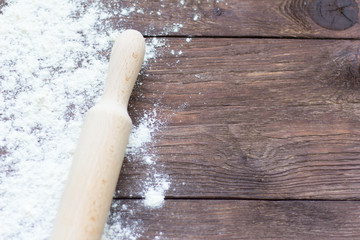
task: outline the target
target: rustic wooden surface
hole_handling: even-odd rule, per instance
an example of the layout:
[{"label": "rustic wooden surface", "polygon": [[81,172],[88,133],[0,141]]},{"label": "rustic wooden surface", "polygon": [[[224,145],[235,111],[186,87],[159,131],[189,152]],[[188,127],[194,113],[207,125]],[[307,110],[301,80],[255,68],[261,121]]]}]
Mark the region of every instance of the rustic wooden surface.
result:
[{"label": "rustic wooden surface", "polygon": [[[359,24],[342,31],[321,27],[310,14],[309,1],[301,0],[231,0],[227,1],[185,1],[184,6],[178,1],[146,1],[136,3],[146,9],[143,14],[130,14],[127,19],[120,19],[115,15],[110,21],[112,27],[132,27],[138,29],[148,36],[170,36],[158,39],[165,41],[166,45],[158,50],[160,56],[150,63],[143,73],[131,101],[130,113],[136,123],[144,110],[150,111],[156,102],[159,118],[167,123],[159,131],[150,147],[157,157],[157,168],[171,177],[171,185],[162,208],[151,210],[144,208],[141,200],[144,182],[152,167],[145,164],[141,155],[125,160],[115,197],[119,202],[116,212],[121,212],[122,222],[131,226],[132,221],[140,221],[144,230],[141,239],[154,239],[156,236],[165,239],[360,239],[359,201],[360,197],[359,118],[360,89]],[[113,11],[120,7],[131,6],[130,2],[122,1],[120,5],[112,2],[109,9]],[[182,23],[181,27],[169,31],[174,23]],[[187,36],[196,36],[189,42],[185,41]],[[123,210],[124,203],[131,210]],[[291,39],[274,39],[286,37]]]},{"label": "rustic wooden surface", "polygon": [[[168,197],[184,198],[223,197],[239,198],[294,199],[360,199],[359,135],[360,131],[359,109],[360,97],[359,51],[360,41],[318,40],[292,40],[246,39],[194,39],[188,44],[183,38],[168,40],[161,57],[151,64],[151,69],[146,70],[142,85],[135,90],[131,108],[132,117],[137,118],[136,112],[141,113],[157,101],[161,103],[157,108],[160,118],[167,119],[167,124],[160,132],[153,146],[161,164],[172,179],[173,185],[167,193]],[[116,197],[141,196],[141,180],[145,181],[150,166],[144,164],[140,154],[137,159],[125,163],[119,184],[120,194]],[[181,50],[182,54],[172,55],[169,50]]]},{"label": "rustic wooden surface", "polygon": [[[160,129],[150,148],[158,156],[157,167],[171,178],[171,185],[162,208],[151,210],[144,208],[141,200],[143,188],[142,183],[152,168],[141,160],[142,155],[125,160],[115,197],[119,202],[118,207],[112,211],[120,212],[125,225],[140,220],[144,229],[142,239],[154,239],[157,235],[162,239],[359,239],[359,203],[360,195],[359,121],[360,85],[360,30],[359,23],[348,29],[340,31],[322,27],[310,16],[310,10],[305,6],[309,1],[251,0],[235,1],[186,1],[181,7],[177,1],[157,1],[138,3],[146,7],[145,15],[131,15],[124,21],[114,16],[112,26],[122,26],[135,27],[148,36],[169,36],[158,39],[166,42],[165,46],[159,49],[160,56],[149,64],[142,74],[139,85],[134,90],[130,105],[130,113],[136,124],[144,110],[151,111],[156,102],[159,118],[168,123]],[[182,22],[182,27],[173,32],[169,30],[173,23]],[[123,210],[124,203],[137,211]],[[130,2],[123,1],[120,6],[130,6]],[[196,36],[189,42],[185,40],[187,36]],[[198,20],[194,21],[194,14],[199,14]],[[113,4],[110,9],[116,9],[117,5]],[[161,8],[161,15],[156,14]]]},{"label": "rustic wooden surface", "polygon": [[[129,225],[140,220],[143,231],[141,239],[253,239],[360,239],[360,54],[360,34],[359,13],[355,16],[360,0],[354,0],[352,7],[346,7],[352,0],[218,0],[185,0],[183,4],[176,0],[138,1],[118,1],[102,0],[105,9],[113,15],[98,28],[132,28],[140,30],[151,41],[155,36],[166,45],[158,49],[158,57],[150,62],[143,72],[130,102],[130,113],[136,124],[144,111],[150,111],[157,103],[158,118],[167,123],[161,128],[150,148],[158,156],[156,168],[170,177],[171,185],[162,208],[149,210],[142,205],[142,184],[152,167],[143,163],[141,154],[133,159],[125,159],[114,201],[120,203],[113,211],[121,212],[122,224]],[[330,14],[327,22],[311,8],[312,3],[347,5],[328,9],[326,14]],[[116,12],[126,7],[130,8],[135,3],[144,13],[131,12],[126,16],[119,17]],[[7,1],[0,0],[0,14]],[[4,149],[0,149],[0,155],[6,153]]]},{"label": "rustic wooden surface", "polygon": [[[148,36],[165,36],[169,35],[176,36],[204,36],[265,37],[293,37],[316,38],[349,38],[360,39],[360,25],[358,24],[344,31],[335,31],[324,28],[318,25],[312,18],[309,9],[313,0],[228,0],[224,1],[206,0],[184,0],[184,5],[178,0],[158,1],[136,1],[137,8],[144,9],[144,14],[131,13],[125,18],[120,15],[114,14],[110,21],[114,27],[121,28],[125,27],[138,29]],[[121,1],[101,0],[111,13],[125,7],[132,8],[134,1],[129,0]],[[181,23],[182,27],[177,30],[171,31],[174,23]],[[360,0],[354,1],[359,4]],[[337,2],[348,1],[343,0]]]},{"label": "rustic wooden surface", "polygon": [[[150,210],[144,207],[141,201],[133,200],[121,200],[116,208],[112,209],[113,212],[120,211],[124,226],[132,225],[136,222],[141,222],[138,226],[144,229],[142,239],[155,239],[160,236],[158,239],[201,239],[205,240],[216,239],[242,239],[246,240],[257,239],[305,239],[322,239],[326,240],[333,239],[360,239],[359,229],[360,225],[359,217],[360,213],[360,202],[346,202],[338,201],[334,202],[310,201],[255,201],[221,200],[167,200],[164,206],[157,210]],[[122,210],[125,204],[128,210]]]}]

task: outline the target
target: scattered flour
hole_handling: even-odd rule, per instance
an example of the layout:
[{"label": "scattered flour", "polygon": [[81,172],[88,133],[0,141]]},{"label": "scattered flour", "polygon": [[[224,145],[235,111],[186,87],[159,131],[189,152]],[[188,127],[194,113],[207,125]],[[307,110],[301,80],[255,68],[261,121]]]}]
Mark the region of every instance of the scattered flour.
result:
[{"label": "scattered flour", "polygon": [[171,27],[170,31],[175,32],[179,32],[179,31],[183,26],[183,24],[174,24],[172,28]]},{"label": "scattered flour", "polygon": [[122,8],[120,14],[122,16],[128,16],[133,12],[135,11],[135,7],[132,7],[128,8]]},{"label": "scattered flour", "polygon": [[164,124],[157,118],[157,113],[155,109],[149,113],[145,113],[138,126],[136,126],[132,129],[127,150],[127,155],[129,160],[135,157],[142,159],[143,163],[150,166],[150,170],[146,180],[143,184],[143,189],[144,205],[151,208],[157,208],[162,206],[165,196],[165,192],[169,189],[170,185],[170,181],[169,176],[163,173],[161,175],[158,170],[159,169],[156,163],[157,158],[156,154],[149,153],[146,146],[154,141],[152,135],[159,130],[159,127]]},{"label": "scattered flour", "polygon": [[[100,49],[108,49],[110,41],[106,35],[98,35],[93,27],[97,18],[96,9],[83,10],[76,2],[49,0],[23,0],[21,1],[8,1],[8,6],[2,9],[0,35],[0,97],[2,102],[0,112],[0,148],[3,149],[0,158],[0,216],[0,236],[4,239],[47,239],[56,211],[75,147],[84,113],[94,102],[102,89],[102,84],[107,67],[106,59],[99,54]],[[76,19],[71,17],[78,8],[80,17]]]},{"label": "scattered flour", "polygon": [[161,207],[164,201],[164,194],[162,190],[163,189],[157,190],[151,188],[146,192],[145,197],[145,205],[150,207],[152,208]]},{"label": "scattered flour", "polygon": [[[127,19],[132,14],[143,14],[144,10],[135,6],[124,8],[117,8],[116,12],[104,11],[104,7],[100,1],[85,2],[81,0],[8,0],[0,15],[0,191],[0,237],[7,240],[48,239],[76,145],[84,115],[94,104],[101,94],[108,64],[107,57],[100,53],[108,51],[119,30],[115,31],[107,21],[114,14]],[[153,136],[159,129],[160,124],[155,110],[144,114],[143,119],[133,128],[127,152],[128,156],[140,154],[144,164],[151,166],[149,176],[143,184],[144,205],[151,208],[159,207],[163,204],[165,191],[170,188],[170,178],[165,174],[161,173],[156,162],[156,154],[147,152]],[[124,205],[121,212],[113,212],[109,217],[103,239],[138,239],[142,233],[142,223],[128,218],[135,212]],[[165,40],[153,38],[147,43],[145,67],[150,59],[156,61],[156,49],[165,45]],[[175,24],[164,31],[177,33],[183,24]],[[112,209],[117,207],[115,202]]]},{"label": "scattered flour", "polygon": [[171,26],[165,26],[163,29],[163,30],[162,34],[175,33],[179,32],[182,27],[183,29],[183,24],[179,23],[176,23]]},{"label": "scattered flour", "polygon": [[194,21],[197,21],[199,19],[200,15],[196,14],[195,15],[193,18]]},{"label": "scattered flour", "polygon": [[163,175],[156,174],[154,183],[150,181],[150,183],[151,183],[146,190],[145,195],[145,200],[144,202],[145,206],[152,208],[157,208],[162,206],[164,202],[164,193],[169,189],[170,185],[169,179],[168,178],[163,176]]},{"label": "scattered flour", "polygon": [[141,153],[145,153],[147,152],[146,145],[147,144],[151,143],[152,139],[152,134],[156,131],[158,131],[161,124],[162,123],[157,120],[157,112],[155,108],[152,112],[145,112],[143,117],[138,125],[133,127],[131,133],[126,151],[126,154],[132,158],[132,156],[135,156]]},{"label": "scattered flour", "polygon": [[154,162],[151,157],[152,156],[146,156],[145,158],[144,156],[145,163],[150,165],[154,163]]},{"label": "scattered flour", "polygon": [[[152,209],[160,208],[164,204],[165,193],[169,188],[171,183],[169,176],[163,173],[159,172],[159,167],[156,161],[158,157],[153,153],[149,153],[148,149],[154,141],[153,136],[160,128],[165,123],[158,119],[156,108],[153,111],[144,113],[144,114],[137,125],[133,127],[126,152],[127,158],[130,162],[135,158],[142,160],[142,164],[149,166],[146,181],[141,183],[143,189],[142,194],[144,198],[143,202],[145,207]],[[134,210],[130,209],[127,205],[122,205],[121,210],[119,210],[117,201],[112,204],[112,213],[109,217],[108,223],[105,227],[105,232],[102,240],[119,239],[136,239],[142,236],[143,223],[139,220],[135,221],[130,217],[134,214]]]},{"label": "scattered flour", "polygon": [[[105,227],[104,233],[101,240],[119,239],[124,240],[135,240],[142,236],[142,221],[133,219],[134,211],[129,209],[128,207],[123,208],[124,204],[121,208],[121,211],[115,212],[114,211],[109,215],[108,222]],[[117,202],[112,204],[112,209],[119,207]]]}]

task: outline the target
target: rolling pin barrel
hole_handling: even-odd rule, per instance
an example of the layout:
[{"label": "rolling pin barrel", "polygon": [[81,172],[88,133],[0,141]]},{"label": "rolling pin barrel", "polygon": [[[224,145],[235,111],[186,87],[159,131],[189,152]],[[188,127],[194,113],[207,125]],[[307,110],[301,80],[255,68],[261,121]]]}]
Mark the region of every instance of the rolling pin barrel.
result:
[{"label": "rolling pin barrel", "polygon": [[144,58],[145,44],[143,36],[135,30],[126,30],[116,40],[111,53],[107,79],[106,79],[104,92],[98,104],[89,110],[86,116],[65,189],[62,198],[51,236],[51,240],[100,240],[108,214],[128,141],[132,123],[127,111],[128,101],[142,64]]}]

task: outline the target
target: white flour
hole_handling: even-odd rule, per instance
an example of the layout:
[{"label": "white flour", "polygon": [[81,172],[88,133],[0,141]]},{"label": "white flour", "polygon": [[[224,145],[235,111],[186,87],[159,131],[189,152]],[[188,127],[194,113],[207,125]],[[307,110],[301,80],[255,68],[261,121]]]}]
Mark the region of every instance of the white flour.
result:
[{"label": "white flour", "polygon": [[161,207],[164,201],[164,197],[165,191],[169,190],[170,184],[169,177],[165,174],[159,174],[156,163],[157,158],[156,154],[150,153],[147,150],[147,145],[153,142],[152,136],[155,132],[159,130],[160,125],[163,123],[157,119],[157,113],[155,109],[153,111],[148,113],[144,113],[144,116],[141,120],[139,125],[134,127],[130,136],[129,142],[127,150],[128,159],[130,160],[134,157],[142,159],[142,163],[148,165],[150,170],[147,174],[147,179],[143,186],[144,186],[143,194],[145,198],[144,205],[151,208],[156,208]]},{"label": "white flour", "polygon": [[[82,6],[83,1],[33,0],[7,1],[8,6],[4,7],[0,16],[0,229],[1,239],[11,240],[48,239],[75,148],[84,114],[97,100],[101,94],[108,64],[106,57],[99,53],[109,50],[115,31],[109,29],[98,32],[96,28],[100,21],[109,18],[108,13],[104,13],[95,4],[86,8]],[[145,115],[139,126],[134,127],[131,137],[128,152],[129,156],[141,150],[144,163],[151,165],[152,172],[143,184],[144,189],[145,205],[151,207],[160,207],[164,199],[164,193],[170,186],[169,178],[158,171],[156,164],[156,155],[147,155],[146,148],[151,142],[152,136],[158,129],[156,112]],[[110,216],[103,239],[135,239],[142,235],[141,222],[128,222],[124,214],[116,212]],[[165,44],[155,38],[147,46],[145,62],[156,57],[156,48]],[[117,14],[123,16],[143,13],[142,9],[134,8],[121,9]],[[175,24],[172,30],[178,31],[182,24]]]},{"label": "white flour", "polygon": [[169,189],[170,184],[167,178],[159,177],[161,178],[157,179],[155,187],[153,186],[149,187],[146,191],[145,196],[145,203],[144,201],[145,206],[147,206],[153,208],[157,208],[162,206],[164,202],[164,192]]}]

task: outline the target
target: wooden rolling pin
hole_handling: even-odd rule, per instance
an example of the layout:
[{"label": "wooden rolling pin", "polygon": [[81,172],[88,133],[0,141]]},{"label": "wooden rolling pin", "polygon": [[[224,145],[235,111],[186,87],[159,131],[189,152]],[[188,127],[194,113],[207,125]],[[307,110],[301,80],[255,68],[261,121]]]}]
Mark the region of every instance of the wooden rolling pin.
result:
[{"label": "wooden rolling pin", "polygon": [[89,110],[86,116],[65,189],[55,222],[51,237],[52,240],[97,240],[101,238],[112,200],[123,160],[131,129],[132,123],[127,111],[128,101],[142,64],[144,58],[145,44],[143,36],[135,30],[127,30],[118,37],[112,50],[104,92],[98,104]]}]

